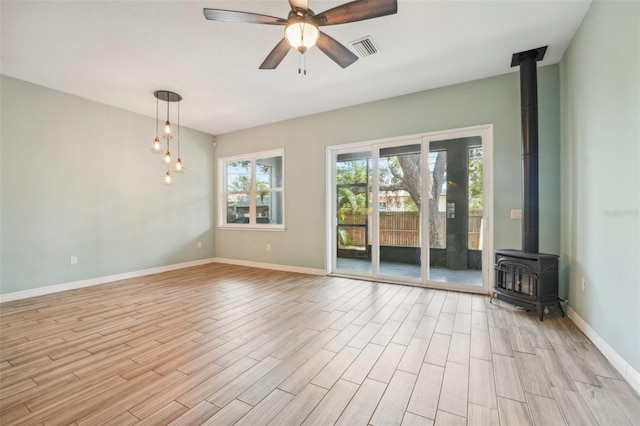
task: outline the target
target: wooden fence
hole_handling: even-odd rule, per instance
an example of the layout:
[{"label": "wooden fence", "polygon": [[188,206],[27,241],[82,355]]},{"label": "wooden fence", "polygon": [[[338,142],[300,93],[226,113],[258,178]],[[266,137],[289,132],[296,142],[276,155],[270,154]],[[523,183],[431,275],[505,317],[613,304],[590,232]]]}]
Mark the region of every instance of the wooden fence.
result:
[{"label": "wooden fence", "polygon": [[[420,217],[418,212],[381,212],[379,221],[380,231],[380,245],[389,246],[420,247]],[[352,225],[366,225],[368,216],[360,215],[349,215],[343,218],[340,230],[348,235],[340,245],[340,248],[364,248],[366,241],[365,232],[369,231],[368,242],[372,241],[372,231],[370,227],[362,226],[348,226]],[[468,249],[480,250],[482,212],[473,212],[469,214],[468,235]],[[439,212],[443,230],[446,230],[446,218],[444,212]]]},{"label": "wooden fence", "polygon": [[468,219],[468,249],[473,250],[481,250],[482,242],[482,232],[481,234],[482,226],[482,221],[483,215],[481,211],[479,212],[475,211],[470,213]]},{"label": "wooden fence", "polygon": [[380,245],[393,246],[420,247],[420,222],[419,212],[382,212],[380,215],[379,228],[380,226]]}]

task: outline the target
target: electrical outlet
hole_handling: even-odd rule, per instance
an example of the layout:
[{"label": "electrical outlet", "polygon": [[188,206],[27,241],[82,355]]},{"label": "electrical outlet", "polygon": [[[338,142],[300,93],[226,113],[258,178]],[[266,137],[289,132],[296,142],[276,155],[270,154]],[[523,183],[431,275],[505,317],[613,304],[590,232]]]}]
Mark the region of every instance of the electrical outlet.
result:
[{"label": "electrical outlet", "polygon": [[520,209],[512,209],[510,212],[510,218],[513,219],[522,219],[522,210]]},{"label": "electrical outlet", "polygon": [[583,292],[585,292],[585,280],[584,276],[581,280],[582,293]]},{"label": "electrical outlet", "polygon": [[200,240],[197,244],[197,248],[200,249],[202,248],[202,243]]},{"label": "electrical outlet", "polygon": [[78,263],[78,259],[77,256],[71,256],[70,259],[70,264],[72,265],[76,265]]},{"label": "electrical outlet", "polygon": [[271,246],[270,243],[267,243],[266,248],[267,251],[270,251],[271,250]]}]

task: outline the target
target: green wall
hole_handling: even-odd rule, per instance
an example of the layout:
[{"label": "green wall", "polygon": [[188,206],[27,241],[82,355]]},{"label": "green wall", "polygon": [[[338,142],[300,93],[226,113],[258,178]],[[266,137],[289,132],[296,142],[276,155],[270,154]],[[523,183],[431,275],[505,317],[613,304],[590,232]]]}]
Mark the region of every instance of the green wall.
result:
[{"label": "green wall", "polygon": [[[1,76],[1,212],[1,259],[0,290],[2,294],[213,257],[213,152],[211,136],[185,128],[181,129],[181,154],[188,171],[171,187],[164,186],[161,180],[164,172],[160,157],[151,155],[150,148],[155,132],[155,120],[150,118],[7,77]],[[155,113],[155,100],[149,92],[149,113]],[[78,256],[78,265],[70,265],[70,256]],[[197,241],[203,241],[202,249],[197,248]]]},{"label": "green wall", "polygon": [[[500,76],[374,102],[218,136],[216,149],[211,149],[210,136],[185,129],[183,151],[188,170],[172,188],[160,185],[161,167],[148,149],[155,125],[155,120],[3,76],[2,81],[1,221],[2,241],[2,294],[212,257],[235,259],[325,270],[325,146],[486,124],[494,124],[494,236],[496,248],[520,248],[520,220],[509,220],[509,210],[520,207],[520,131],[519,74],[515,72]],[[215,230],[215,158],[271,149],[285,147],[286,199],[286,232]],[[559,75],[557,65],[539,68],[541,192],[541,251],[559,253]],[[69,265],[69,256],[78,256],[79,265]],[[196,241],[203,241],[203,249],[197,250]]]},{"label": "green wall", "polygon": [[[640,371],[640,78],[640,2],[600,2],[593,3],[561,62],[562,112],[562,243],[563,277],[568,284],[568,298],[573,309],[636,371]],[[585,292],[581,291],[583,277],[585,281]]]},{"label": "green wall", "polygon": [[[325,269],[325,150],[328,146],[486,124],[494,124],[494,239],[496,248],[520,248],[521,221],[509,219],[511,209],[520,208],[521,147],[519,73],[514,72],[500,76],[398,97],[217,136],[216,158],[283,147],[285,151],[286,189],[286,232],[217,230],[215,234],[215,251],[216,257],[321,269]],[[558,254],[560,245],[559,130],[559,71],[557,65],[539,68],[540,140],[540,220],[541,226],[540,251]],[[510,63],[510,55],[503,60]],[[272,250],[265,250],[268,242]]]}]

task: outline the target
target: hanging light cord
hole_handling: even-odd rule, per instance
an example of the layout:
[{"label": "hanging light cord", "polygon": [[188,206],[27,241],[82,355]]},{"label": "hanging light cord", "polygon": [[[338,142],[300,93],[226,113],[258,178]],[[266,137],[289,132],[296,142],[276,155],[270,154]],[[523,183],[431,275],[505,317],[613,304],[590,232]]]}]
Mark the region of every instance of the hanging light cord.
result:
[{"label": "hanging light cord", "polygon": [[177,105],[177,128],[176,132],[177,140],[177,151],[178,159],[180,159],[180,103],[178,100]]},{"label": "hanging light cord", "polygon": [[156,139],[158,139],[159,123],[158,125],[159,105],[159,99],[160,98],[156,97]]},{"label": "hanging light cord", "polygon": [[[167,101],[167,117],[166,122],[169,123],[170,123],[170,111],[169,92],[166,92]],[[170,152],[170,145],[171,133],[166,133],[167,145],[167,152]]]},{"label": "hanging light cord", "polygon": [[169,96],[169,92],[166,92],[166,94],[167,100],[166,98],[167,106],[167,118],[166,122],[169,123],[170,123],[169,118],[169,103],[170,105]]}]

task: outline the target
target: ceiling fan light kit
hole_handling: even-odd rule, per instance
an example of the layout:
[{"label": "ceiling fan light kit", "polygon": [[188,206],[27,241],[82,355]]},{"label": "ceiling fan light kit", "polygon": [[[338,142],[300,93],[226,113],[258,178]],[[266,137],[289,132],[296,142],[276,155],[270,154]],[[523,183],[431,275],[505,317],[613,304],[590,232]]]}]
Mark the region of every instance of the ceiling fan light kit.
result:
[{"label": "ceiling fan light kit", "polygon": [[288,43],[302,54],[303,54],[310,48],[316,45],[320,35],[320,32],[317,26],[311,21],[303,20],[289,23],[285,28],[285,37]]},{"label": "ceiling fan light kit", "polygon": [[281,62],[292,47],[303,55],[310,48],[316,46],[331,59],[344,69],[359,59],[356,55],[339,42],[320,30],[320,26],[336,25],[376,18],[397,13],[397,0],[357,0],[349,2],[325,11],[317,15],[308,7],[308,0],[289,0],[291,11],[286,20],[281,18],[247,12],[203,8],[204,17],[208,20],[230,22],[264,24],[285,26],[284,37],[274,48],[259,67],[261,69],[275,69]]}]

